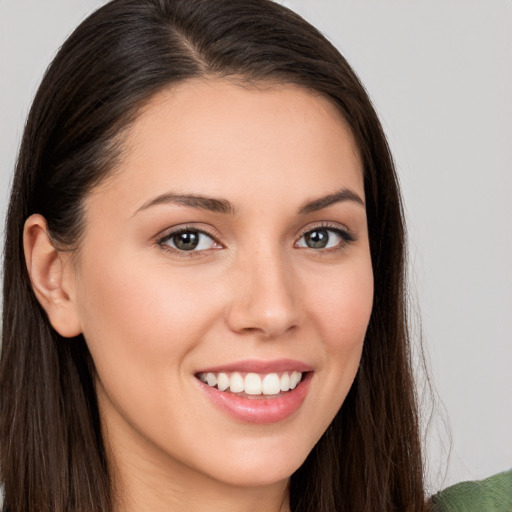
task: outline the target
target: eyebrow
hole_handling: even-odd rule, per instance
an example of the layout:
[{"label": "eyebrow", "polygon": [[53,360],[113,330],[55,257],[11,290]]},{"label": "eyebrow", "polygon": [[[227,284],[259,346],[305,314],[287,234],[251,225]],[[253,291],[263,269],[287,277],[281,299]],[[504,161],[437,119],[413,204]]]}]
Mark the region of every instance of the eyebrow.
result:
[{"label": "eyebrow", "polygon": [[213,198],[192,194],[181,194],[165,193],[143,204],[135,213],[135,214],[141,211],[157,205],[166,204],[173,204],[191,207],[205,210],[217,213],[226,214],[234,214],[236,210],[232,203],[224,199]]},{"label": "eyebrow", "polygon": [[[136,211],[134,215],[141,211],[157,205],[168,204],[174,204],[196,208],[222,214],[236,214],[236,207],[228,200],[192,194],[183,194],[165,193],[154,198],[145,203]],[[324,196],[308,202],[300,207],[297,212],[301,215],[318,211],[340,202],[350,201],[365,206],[364,202],[360,196],[351,190],[345,188],[337,192]]]},{"label": "eyebrow", "polygon": [[305,214],[318,211],[340,202],[348,201],[357,203],[364,207],[366,206],[362,198],[357,194],[349,189],[345,188],[339,191],[308,202],[298,209],[298,214]]}]

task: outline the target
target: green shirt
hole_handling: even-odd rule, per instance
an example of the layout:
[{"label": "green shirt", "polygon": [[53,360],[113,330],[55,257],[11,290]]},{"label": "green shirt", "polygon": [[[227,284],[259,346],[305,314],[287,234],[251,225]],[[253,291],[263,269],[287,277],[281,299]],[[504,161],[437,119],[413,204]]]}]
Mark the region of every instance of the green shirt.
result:
[{"label": "green shirt", "polygon": [[432,497],[432,512],[512,512],[512,469],[481,481],[463,482],[452,486],[440,492]]}]

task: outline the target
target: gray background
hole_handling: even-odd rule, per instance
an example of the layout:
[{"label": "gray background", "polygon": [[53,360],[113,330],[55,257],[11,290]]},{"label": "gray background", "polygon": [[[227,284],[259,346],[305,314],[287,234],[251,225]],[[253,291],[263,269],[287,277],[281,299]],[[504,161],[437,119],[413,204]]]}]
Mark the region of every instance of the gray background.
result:
[{"label": "gray background", "polygon": [[[431,420],[427,445],[427,464],[430,490],[464,479],[481,478],[512,466],[512,221],[512,2],[508,0],[448,0],[384,1],[282,0],[285,4],[302,14],[327,35],[349,60],[366,86],[381,117],[395,157],[403,189],[409,225],[413,324],[418,337],[421,322],[434,385],[440,398]],[[59,45],[85,15],[105,2],[98,0],[0,0],[0,218],[4,217],[13,164],[25,118],[39,80]],[[426,425],[430,409],[428,399],[424,406]]]}]

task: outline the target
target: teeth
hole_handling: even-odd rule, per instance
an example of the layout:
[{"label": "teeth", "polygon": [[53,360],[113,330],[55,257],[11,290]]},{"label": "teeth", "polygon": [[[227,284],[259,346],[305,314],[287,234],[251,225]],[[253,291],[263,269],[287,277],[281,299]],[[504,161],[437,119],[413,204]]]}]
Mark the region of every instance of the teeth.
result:
[{"label": "teeth", "polygon": [[288,391],[290,388],[289,384],[290,382],[290,377],[288,373],[283,373],[280,380],[280,390],[283,391]]},{"label": "teeth", "polygon": [[234,393],[244,392],[244,380],[239,373],[235,373],[231,375],[230,382],[230,391]]},{"label": "teeth", "polygon": [[248,373],[245,378],[244,383],[245,393],[251,395],[260,395],[262,392],[262,384],[261,379],[259,375],[254,373]]},{"label": "teeth", "polygon": [[291,372],[283,372],[280,376],[276,373],[272,373],[261,375],[254,373],[247,373],[244,378],[240,373],[236,372],[231,374],[225,373],[202,373],[198,375],[200,380],[212,387],[217,387],[220,391],[224,391],[228,390],[233,393],[240,393],[244,392],[248,395],[274,395],[294,389],[302,379],[302,373],[297,371]]},{"label": "teeth", "polygon": [[281,391],[280,386],[280,380],[276,372],[271,374],[267,374],[263,379],[262,384],[262,390],[263,394],[268,395],[273,395],[277,394]]},{"label": "teeth", "polygon": [[224,391],[229,388],[230,384],[230,380],[229,376],[225,373],[219,373],[217,379],[217,386],[219,390]]},{"label": "teeth", "polygon": [[302,374],[296,371],[294,371],[290,377],[290,389],[295,389],[295,388],[301,380],[302,376]]}]

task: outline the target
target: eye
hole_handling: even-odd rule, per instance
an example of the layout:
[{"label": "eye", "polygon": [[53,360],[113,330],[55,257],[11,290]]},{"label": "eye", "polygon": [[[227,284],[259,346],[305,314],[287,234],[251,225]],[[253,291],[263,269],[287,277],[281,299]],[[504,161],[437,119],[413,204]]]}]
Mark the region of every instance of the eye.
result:
[{"label": "eye", "polygon": [[171,232],[158,242],[159,244],[178,251],[197,252],[220,247],[212,237],[203,231],[189,228],[184,228]]},{"label": "eye", "polygon": [[354,241],[355,239],[349,232],[339,228],[327,227],[319,227],[314,229],[310,230],[303,234],[296,244],[297,247],[300,247],[312,249],[327,249],[342,248],[348,243]]}]

